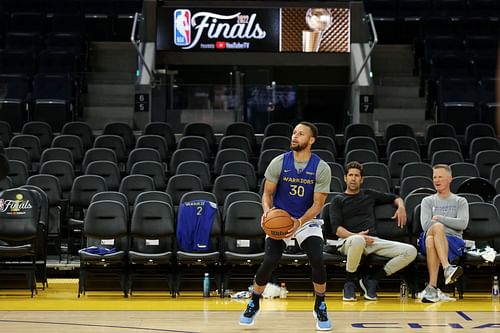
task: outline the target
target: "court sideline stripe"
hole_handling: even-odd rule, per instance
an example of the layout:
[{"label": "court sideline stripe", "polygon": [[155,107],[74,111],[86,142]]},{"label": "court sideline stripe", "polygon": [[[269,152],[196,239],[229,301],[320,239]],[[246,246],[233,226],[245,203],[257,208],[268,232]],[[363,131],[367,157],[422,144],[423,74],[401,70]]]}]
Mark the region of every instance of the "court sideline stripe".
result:
[{"label": "court sideline stripe", "polygon": [[465,320],[468,321],[472,321],[473,319],[466,314],[464,313],[466,312],[461,311],[457,311],[455,312]]},{"label": "court sideline stripe", "polygon": [[200,333],[202,332],[191,331],[177,330],[169,329],[149,328],[129,326],[111,325],[106,325],[86,323],[85,324],[79,323],[50,322],[40,321],[18,320],[0,319],[0,322],[20,323],[39,324],[59,325],[66,326],[77,326],[94,327],[109,328],[126,329],[130,329],[148,331],[168,332],[183,333]]}]

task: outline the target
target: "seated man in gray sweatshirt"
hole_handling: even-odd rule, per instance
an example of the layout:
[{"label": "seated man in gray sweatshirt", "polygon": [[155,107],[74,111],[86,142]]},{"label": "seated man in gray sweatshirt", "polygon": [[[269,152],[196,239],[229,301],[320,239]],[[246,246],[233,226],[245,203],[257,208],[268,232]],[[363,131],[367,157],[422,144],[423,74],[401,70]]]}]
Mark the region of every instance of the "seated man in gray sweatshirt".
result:
[{"label": "seated man in gray sweatshirt", "polygon": [[463,273],[462,267],[449,264],[458,257],[462,256],[465,244],[462,238],[462,234],[468,225],[469,217],[468,203],[465,198],[456,195],[451,193],[450,186],[452,179],[451,169],[448,165],[438,164],[433,167],[433,182],[437,193],[429,196],[423,199],[421,205],[421,222],[423,231],[419,239],[419,245],[421,253],[426,255],[427,259],[427,266],[429,274],[429,280],[428,284],[422,293],[422,302],[435,302],[439,301],[439,297],[437,287],[437,280],[440,264],[444,269],[445,285],[455,282]]}]

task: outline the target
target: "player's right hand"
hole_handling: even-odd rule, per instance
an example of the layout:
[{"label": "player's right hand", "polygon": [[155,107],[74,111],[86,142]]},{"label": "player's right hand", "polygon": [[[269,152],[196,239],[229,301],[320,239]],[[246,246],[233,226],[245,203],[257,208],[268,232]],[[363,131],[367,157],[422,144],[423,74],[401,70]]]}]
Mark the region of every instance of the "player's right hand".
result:
[{"label": "player's right hand", "polygon": [[366,244],[368,245],[372,245],[374,243],[374,239],[373,237],[368,235],[369,231],[369,229],[362,231],[357,234],[360,234],[364,239]]},{"label": "player's right hand", "polygon": [[271,209],[265,210],[262,215],[261,218],[261,227],[265,226],[264,225],[265,217],[266,219],[267,215],[272,208]]}]

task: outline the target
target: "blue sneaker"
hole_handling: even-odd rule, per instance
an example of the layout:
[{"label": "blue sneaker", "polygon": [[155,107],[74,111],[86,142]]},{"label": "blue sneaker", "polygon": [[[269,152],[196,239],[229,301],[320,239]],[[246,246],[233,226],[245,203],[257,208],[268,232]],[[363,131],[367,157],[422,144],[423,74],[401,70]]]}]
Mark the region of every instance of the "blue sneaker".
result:
[{"label": "blue sneaker", "polygon": [[349,302],[353,302],[357,300],[356,298],[355,287],[356,289],[355,283],[351,281],[347,281],[346,283],[345,281],[343,292],[343,301]]},{"label": "blue sneaker", "polygon": [[255,309],[255,305],[253,301],[254,300],[250,300],[245,311],[241,315],[239,320],[239,324],[241,325],[248,326],[252,326],[254,323],[254,319],[256,315],[257,315],[259,311]]},{"label": "blue sneaker", "polygon": [[364,298],[367,300],[373,300],[371,301],[377,300],[377,295],[376,291],[378,282],[376,281],[378,280],[371,280],[367,278],[364,278],[359,281],[361,289],[363,290],[364,294]]},{"label": "blue sneaker", "polygon": [[313,311],[313,315],[316,320],[316,329],[322,331],[332,330],[332,325],[328,317],[326,304],[325,302],[321,302],[319,307],[317,311],[316,309]]}]

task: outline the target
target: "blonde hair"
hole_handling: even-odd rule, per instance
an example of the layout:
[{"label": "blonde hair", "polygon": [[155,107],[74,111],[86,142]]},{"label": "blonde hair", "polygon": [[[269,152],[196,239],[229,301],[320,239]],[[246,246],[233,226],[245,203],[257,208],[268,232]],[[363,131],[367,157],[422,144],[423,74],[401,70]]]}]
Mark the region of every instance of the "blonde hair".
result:
[{"label": "blonde hair", "polygon": [[452,175],[452,171],[449,165],[443,164],[437,164],[433,166],[433,170],[440,169],[444,169],[451,177]]}]

